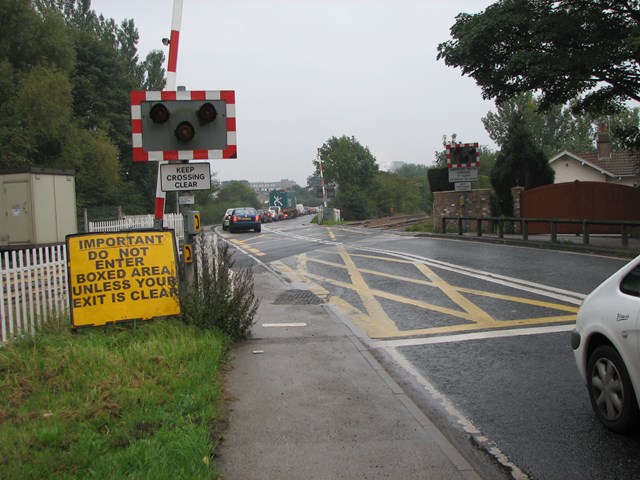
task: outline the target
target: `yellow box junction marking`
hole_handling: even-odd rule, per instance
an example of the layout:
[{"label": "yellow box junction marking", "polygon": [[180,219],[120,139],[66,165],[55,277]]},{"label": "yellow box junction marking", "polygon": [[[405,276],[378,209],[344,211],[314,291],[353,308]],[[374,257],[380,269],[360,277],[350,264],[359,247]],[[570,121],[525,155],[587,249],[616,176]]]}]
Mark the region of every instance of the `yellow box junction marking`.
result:
[{"label": "yellow box junction marking", "polygon": [[256,256],[262,256],[266,255],[265,253],[258,249],[253,247],[247,243],[252,239],[250,239],[243,241],[235,239],[232,239],[231,242],[232,243],[238,247],[247,251],[255,255]]},{"label": "yellow box junction marking", "polygon": [[178,297],[177,252],[173,230],[154,231],[141,230],[116,233],[99,233],[70,235],[66,237],[68,256],[68,271],[72,325],[76,327],[105,325],[111,323],[136,319],[146,320],[161,316],[179,315],[181,311]]},{"label": "yellow box junction marking", "polygon": [[[563,304],[454,286],[445,281],[424,263],[376,256],[356,255],[349,255],[344,247],[340,245],[336,247],[343,264],[324,260],[308,258],[306,254],[299,255],[295,272],[279,262],[273,266],[284,274],[297,281],[313,280],[355,291],[360,297],[365,309],[364,312],[340,298],[331,295],[329,301],[339,308],[371,338],[388,338],[416,336],[512,327],[572,322],[576,319],[577,307]],[[436,312],[460,319],[462,323],[453,325],[406,330],[400,330],[378,302],[377,297],[409,305],[425,310]],[[459,310],[441,306],[388,292],[370,288],[361,274],[369,274],[421,285],[427,288],[438,288],[455,304],[459,306]],[[567,313],[563,315],[507,320],[497,320],[464,295],[468,294],[539,307]],[[403,263],[411,265],[424,275],[424,280],[405,277],[367,269],[359,269],[353,261],[353,257],[362,257],[373,258],[380,261]],[[352,283],[340,281],[310,273],[307,267],[307,263],[316,263],[346,270]]]}]

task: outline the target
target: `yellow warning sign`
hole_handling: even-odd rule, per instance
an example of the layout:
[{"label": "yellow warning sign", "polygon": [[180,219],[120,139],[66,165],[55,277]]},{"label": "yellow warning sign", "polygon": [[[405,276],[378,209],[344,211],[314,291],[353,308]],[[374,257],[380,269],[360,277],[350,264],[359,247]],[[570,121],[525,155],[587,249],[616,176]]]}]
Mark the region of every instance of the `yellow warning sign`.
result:
[{"label": "yellow warning sign", "polygon": [[76,327],[104,325],[110,323],[136,319],[146,320],[161,316],[180,315],[180,306],[178,296],[178,268],[176,244],[173,230],[139,230],[114,233],[98,233],[70,235],[66,237],[68,257],[68,271],[72,325]]}]

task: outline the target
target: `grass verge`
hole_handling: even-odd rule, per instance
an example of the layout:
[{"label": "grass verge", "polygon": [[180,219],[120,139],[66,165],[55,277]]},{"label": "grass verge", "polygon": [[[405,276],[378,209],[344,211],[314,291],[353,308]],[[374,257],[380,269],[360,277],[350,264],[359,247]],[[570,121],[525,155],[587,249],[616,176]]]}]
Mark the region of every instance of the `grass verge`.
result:
[{"label": "grass verge", "polygon": [[72,335],[67,322],[49,326],[46,332],[13,342],[0,349],[0,478],[14,480],[63,478],[110,479],[209,479],[218,477],[211,462],[218,440],[215,436],[216,422],[221,419],[222,391],[221,369],[230,343],[229,337],[218,332],[186,325],[178,319],[161,319],[155,321],[82,330]]}]

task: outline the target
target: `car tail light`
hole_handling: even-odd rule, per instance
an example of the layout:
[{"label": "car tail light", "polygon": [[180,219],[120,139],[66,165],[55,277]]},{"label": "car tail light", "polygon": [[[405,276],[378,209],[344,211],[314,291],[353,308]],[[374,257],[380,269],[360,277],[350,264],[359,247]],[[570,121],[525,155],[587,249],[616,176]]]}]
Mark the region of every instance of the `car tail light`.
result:
[{"label": "car tail light", "polygon": [[237,216],[235,214],[232,219],[234,221],[232,222],[237,222],[238,220]]},{"label": "car tail light", "polygon": [[255,216],[255,221],[259,221],[260,220],[260,216],[258,215]]}]

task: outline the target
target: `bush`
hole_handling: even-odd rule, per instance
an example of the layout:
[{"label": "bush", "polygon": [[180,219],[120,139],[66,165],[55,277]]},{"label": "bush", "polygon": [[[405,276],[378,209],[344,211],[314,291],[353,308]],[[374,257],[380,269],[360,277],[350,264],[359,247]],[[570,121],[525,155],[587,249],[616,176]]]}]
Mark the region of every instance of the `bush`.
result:
[{"label": "bush", "polygon": [[218,329],[235,341],[249,338],[259,304],[253,288],[253,272],[251,268],[233,271],[234,262],[226,243],[214,244],[201,233],[197,239],[194,257],[199,268],[192,282],[187,281],[185,271],[181,272],[180,300],[182,309],[182,318],[185,323],[207,329]]}]

